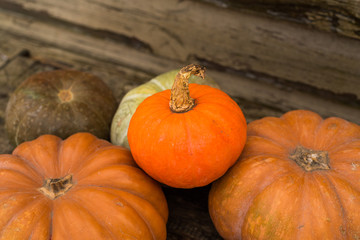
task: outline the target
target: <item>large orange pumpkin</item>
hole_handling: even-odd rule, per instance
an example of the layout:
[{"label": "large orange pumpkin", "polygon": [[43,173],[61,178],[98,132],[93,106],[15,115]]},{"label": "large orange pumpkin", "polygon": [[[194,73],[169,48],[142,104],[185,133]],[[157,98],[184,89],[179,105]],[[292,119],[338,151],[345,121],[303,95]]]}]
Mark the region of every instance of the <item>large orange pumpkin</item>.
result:
[{"label": "large orange pumpkin", "polygon": [[123,148],[115,146],[88,133],[77,133],[63,141],[54,135],[44,135],[32,141],[22,143],[10,154],[0,155],[0,239],[64,240],[103,239],[166,239],[166,223],[168,215],[167,202],[159,185],[136,166],[129,151]]},{"label": "large orange pumpkin", "polygon": [[212,185],[209,197],[209,206],[210,214],[216,228],[224,239],[279,239],[283,240],[302,239],[360,239],[360,126],[342,119],[334,117],[323,119],[314,112],[302,110],[295,110],[284,114],[281,118],[269,117],[251,122],[248,126],[248,137],[246,145],[239,161],[220,179]]},{"label": "large orange pumpkin", "polygon": [[131,151],[137,164],[152,177],[162,183],[172,187],[183,188],[192,188],[207,185],[224,174],[227,170],[238,158],[244,146],[246,137],[246,121],[240,108],[227,94],[220,90],[206,85],[188,84],[188,79],[191,74],[204,77],[204,67],[192,64],[181,69],[174,82],[173,88],[155,94],[147,98],[139,105],[130,121],[128,132],[128,139]]}]

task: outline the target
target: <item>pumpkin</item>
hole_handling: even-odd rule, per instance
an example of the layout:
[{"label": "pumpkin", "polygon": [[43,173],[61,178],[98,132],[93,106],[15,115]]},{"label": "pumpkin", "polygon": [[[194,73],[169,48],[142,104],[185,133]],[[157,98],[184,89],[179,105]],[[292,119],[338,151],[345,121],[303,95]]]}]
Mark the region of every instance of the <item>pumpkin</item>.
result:
[{"label": "pumpkin", "polygon": [[191,74],[204,78],[204,68],[198,65],[191,64],[181,69],[177,75],[171,90],[165,90],[148,97],[139,105],[131,119],[128,131],[128,138],[131,151],[136,162],[145,172],[158,181],[170,187],[183,188],[192,188],[206,185],[223,175],[226,171],[238,158],[244,146],[246,137],[246,120],[239,106],[224,91],[205,85],[189,84],[188,79]]},{"label": "pumpkin", "polygon": [[292,110],[279,118],[273,117],[267,117],[249,123],[247,143],[239,160],[223,177],[212,184],[209,196],[209,207],[210,215],[217,230],[224,239],[315,239],[360,239],[360,126],[337,117],[332,117],[324,119],[314,112],[305,110]]},{"label": "pumpkin", "polygon": [[[158,92],[171,88],[175,78],[180,69],[176,69],[162,74],[141,85],[134,88],[124,95],[117,109],[112,121],[111,126],[111,142],[116,145],[125,146],[123,147],[129,148],[127,133],[129,125],[130,120],[136,109],[143,100],[152,95]],[[195,83],[208,85],[214,87],[219,88],[219,87],[212,78],[207,75],[204,80],[203,78],[193,75],[189,79],[189,83]]]},{"label": "pumpkin", "polygon": [[97,138],[89,133],[77,133],[64,140],[54,135],[43,135],[34,140],[25,142],[16,147],[12,154],[0,154],[0,225],[1,239],[71,240],[94,239],[166,239],[166,224],[168,213],[166,200],[159,184],[153,180],[137,167],[128,150]]},{"label": "pumpkin", "polygon": [[23,142],[32,140],[44,134],[51,134],[59,136],[61,138],[65,138],[77,132],[89,132],[100,138],[109,139],[110,126],[112,118],[116,110],[117,102],[111,90],[100,78],[88,73],[72,70],[56,70],[52,71],[38,73],[31,76],[18,86],[11,95],[7,105],[5,119],[5,126],[10,143],[15,146]]}]

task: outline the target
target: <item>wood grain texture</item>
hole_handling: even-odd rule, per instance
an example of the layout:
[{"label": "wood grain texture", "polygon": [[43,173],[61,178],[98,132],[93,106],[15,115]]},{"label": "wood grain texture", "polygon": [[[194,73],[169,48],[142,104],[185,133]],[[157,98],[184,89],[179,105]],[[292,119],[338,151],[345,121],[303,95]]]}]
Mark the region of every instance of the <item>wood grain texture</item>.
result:
[{"label": "wood grain texture", "polygon": [[[133,50],[122,46],[113,45],[113,47],[108,46],[108,50],[99,50],[93,45],[103,45],[102,41],[109,42],[105,40],[95,40],[78,33],[78,35],[70,35],[72,39],[82,38],[82,42],[88,43],[88,47],[84,48],[77,44],[69,44],[68,46],[64,40],[64,45],[57,44],[55,45],[43,38],[40,44],[37,40],[26,38],[18,38],[9,36],[14,49],[29,49],[33,59],[41,63],[46,63],[55,67],[69,67],[87,70],[92,69],[96,72],[107,77],[112,76],[109,80],[104,79],[114,89],[118,102],[126,91],[139,84],[146,81],[159,74],[186,65],[186,61],[182,64],[176,61],[167,60],[160,57],[149,54],[142,53],[132,54]],[[217,81],[221,88],[231,96],[235,98],[242,99],[240,101],[255,103],[284,112],[295,109],[307,109],[315,111],[325,117],[332,116],[338,116],[354,122],[359,123],[360,110],[357,105],[353,106],[342,102],[337,99],[324,98],[316,95],[316,92],[307,92],[299,90],[290,86],[280,85],[272,79],[264,80],[251,78],[251,75],[246,76],[233,72],[228,73],[214,69],[209,66],[207,72]],[[64,37],[69,35],[65,30],[63,29],[58,29]],[[121,55],[116,54],[120,50],[128,56],[127,60]],[[247,116],[248,121],[255,120],[253,116]],[[118,71],[122,71],[122,75],[115,77]],[[3,33],[3,42],[8,41]],[[126,89],[122,84],[127,83]],[[101,55],[98,51],[102,51]]]},{"label": "wood grain texture", "polygon": [[334,33],[341,36],[344,36],[356,39],[360,39],[360,2],[356,0],[340,1],[342,0],[309,0],[303,1],[297,0],[291,1],[293,0],[198,0],[216,5],[218,7],[237,10],[240,11],[249,11],[256,14],[263,14],[278,19],[300,23],[316,29]]},{"label": "wood grain texture", "polygon": [[[128,55],[123,54],[119,44],[110,37],[92,42],[85,41],[87,36],[80,35],[68,28],[65,35],[59,34],[49,27],[47,21],[41,22],[41,19],[54,19],[73,24],[88,29],[110,33],[114,36],[125,36],[129,39],[135,39],[153,55],[174,61],[183,62],[193,59],[200,59],[239,71],[265,74],[277,78],[309,85],[339,94],[349,94],[360,100],[360,88],[353,87],[359,84],[360,74],[359,61],[360,41],[310,29],[300,24],[264,17],[217,7],[203,2],[168,0],[139,1],[89,0],[69,1],[38,0],[30,1],[14,0],[10,1],[4,0],[0,7],[24,12],[33,17],[22,22],[15,16],[8,15],[8,12],[3,12],[1,21],[3,30],[18,32],[55,44],[66,46],[116,58],[123,57],[123,61],[130,62],[134,66],[136,62],[132,62],[133,56],[138,56],[142,54],[135,50]],[[155,67],[159,62],[140,67]],[[111,51],[115,46],[118,51]]]}]

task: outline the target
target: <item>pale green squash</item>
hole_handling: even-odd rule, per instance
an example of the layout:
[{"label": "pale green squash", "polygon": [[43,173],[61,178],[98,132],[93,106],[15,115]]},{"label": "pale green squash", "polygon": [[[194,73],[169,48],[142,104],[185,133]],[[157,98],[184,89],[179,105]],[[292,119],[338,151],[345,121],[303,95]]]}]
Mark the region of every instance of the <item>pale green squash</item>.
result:
[{"label": "pale green squash", "polygon": [[[152,95],[156,93],[167,89],[171,89],[176,75],[180,69],[170,71],[162,74],[152,79],[148,82],[141,85],[131,90],[123,97],[113,118],[111,128],[111,142],[115,145],[119,145],[124,147],[129,148],[127,137],[127,133],[129,125],[130,120],[136,109],[143,100]],[[217,88],[219,88],[218,84],[210,77],[206,74],[205,79],[192,75],[189,79],[189,83],[195,83],[204,85],[208,85]]]}]

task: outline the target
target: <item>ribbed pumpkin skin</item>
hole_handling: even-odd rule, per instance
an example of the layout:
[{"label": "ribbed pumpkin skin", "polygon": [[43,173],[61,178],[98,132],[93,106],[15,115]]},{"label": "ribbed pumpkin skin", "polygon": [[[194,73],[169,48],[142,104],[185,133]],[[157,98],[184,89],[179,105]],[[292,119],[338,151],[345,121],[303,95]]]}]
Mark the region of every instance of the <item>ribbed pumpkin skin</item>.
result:
[{"label": "ribbed pumpkin skin", "polygon": [[[121,239],[166,239],[166,224],[168,213],[166,200],[159,185],[136,166],[128,150],[111,144],[105,140],[101,140],[88,133],[78,133],[63,141],[58,137],[51,135],[44,135],[32,141],[22,143],[14,150],[12,155],[8,154],[0,155],[0,239],[62,240]],[[38,189],[42,187],[45,179],[54,179],[61,178],[72,173],[74,186],[63,195],[53,200],[44,195]]]},{"label": "ribbed pumpkin skin", "polygon": [[[248,139],[240,159],[225,175],[213,184],[209,196],[209,208],[210,214],[216,228],[224,239],[247,239],[282,240],[305,239],[309,240],[328,239],[360,239],[360,126],[335,117],[323,119],[317,114],[310,111],[296,110],[285,114],[280,118],[268,117],[248,123]],[[310,171],[306,171],[291,158],[299,145],[309,149],[327,152],[328,156],[330,169],[322,169]]]},{"label": "ribbed pumpkin skin", "polygon": [[111,90],[100,78],[88,73],[72,70],[56,70],[54,71],[42,72],[33,75],[20,84],[15,91],[11,94],[6,110],[5,125],[9,139],[12,145],[16,146],[25,141],[29,141],[45,134],[52,134],[60,137],[64,139],[77,132],[89,132],[100,138],[109,139],[110,125],[117,106],[117,102]]},{"label": "ribbed pumpkin skin", "polygon": [[244,146],[246,137],[246,122],[240,107],[226,94],[218,89],[203,85],[189,84],[190,97],[195,99],[195,107],[185,113],[175,113],[169,108],[170,90],[166,90],[148,97],[139,105],[130,122],[128,133],[128,138],[131,151],[135,160],[140,167],[152,177],[162,183],[172,187],[185,188],[192,188],[206,185],[223,175],[226,171],[238,158]]},{"label": "ribbed pumpkin skin", "polygon": [[[152,95],[167,89],[171,89],[173,83],[176,76],[180,69],[176,69],[162,74],[139,86],[129,91],[122,99],[117,109],[112,121],[111,126],[111,142],[115,145],[125,146],[123,147],[129,148],[127,136],[128,129],[131,117],[132,117],[136,109],[143,100]],[[200,77],[192,75],[189,79],[189,83],[194,83],[212,86],[212,87],[219,88],[219,87],[213,79],[207,75],[204,80]]]}]

